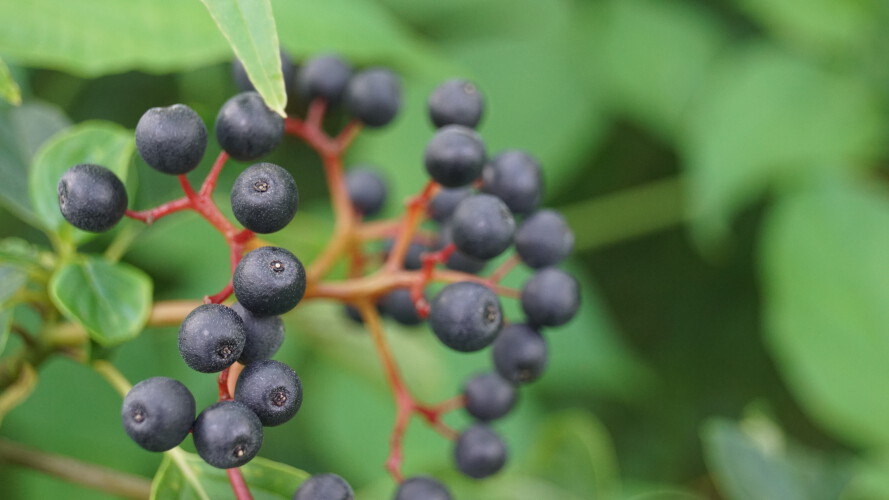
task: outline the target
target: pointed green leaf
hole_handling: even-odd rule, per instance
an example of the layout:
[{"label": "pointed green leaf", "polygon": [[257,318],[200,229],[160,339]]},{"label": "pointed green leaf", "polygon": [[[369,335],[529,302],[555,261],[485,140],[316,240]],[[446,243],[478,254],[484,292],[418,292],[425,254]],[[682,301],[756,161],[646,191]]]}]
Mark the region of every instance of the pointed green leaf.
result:
[{"label": "pointed green leaf", "polygon": [[287,101],[286,89],[281,68],[278,37],[270,0],[202,0],[238,58],[242,62],[251,81],[270,109],[285,117],[285,108]]},{"label": "pointed green leaf", "polygon": [[12,104],[17,106],[21,104],[21,91],[18,85],[15,81],[8,67],[4,61],[0,58],[0,97]]},{"label": "pointed green leaf", "polygon": [[[32,205],[44,228],[50,232],[57,233],[68,224],[63,218],[59,209],[57,189],[59,180],[66,170],[79,163],[94,163],[108,168],[122,180],[126,180],[130,161],[135,145],[132,132],[111,122],[93,121],[77,125],[61,132],[45,143],[35,157],[29,173],[29,192]],[[79,242],[88,239],[91,234],[80,230],[73,230],[73,240]]]},{"label": "pointed green leaf", "polygon": [[89,333],[91,339],[104,346],[113,345],[132,339],[139,334],[148,318],[152,302],[152,282],[144,272],[125,263],[111,263],[98,257],[87,256],[83,259],[67,264],[56,271],[50,280],[49,291],[54,304],[70,319],[83,325]]}]

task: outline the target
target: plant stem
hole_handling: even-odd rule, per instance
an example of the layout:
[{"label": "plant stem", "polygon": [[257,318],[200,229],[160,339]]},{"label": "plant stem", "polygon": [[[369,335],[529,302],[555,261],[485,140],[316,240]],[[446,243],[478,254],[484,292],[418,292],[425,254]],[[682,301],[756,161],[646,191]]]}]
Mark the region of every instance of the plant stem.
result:
[{"label": "plant stem", "polygon": [[132,388],[132,385],[114,365],[107,361],[103,360],[97,360],[92,363],[93,369],[107,381],[118,393],[121,397],[125,397]]}]

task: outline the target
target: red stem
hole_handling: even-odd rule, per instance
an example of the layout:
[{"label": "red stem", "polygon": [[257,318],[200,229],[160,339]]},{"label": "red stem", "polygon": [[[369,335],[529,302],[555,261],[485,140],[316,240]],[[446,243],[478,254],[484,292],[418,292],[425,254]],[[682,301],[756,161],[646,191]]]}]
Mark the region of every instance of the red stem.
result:
[{"label": "red stem", "polygon": [[239,468],[231,468],[226,470],[227,475],[233,491],[237,499],[238,500],[253,500],[253,497],[247,485]]},{"label": "red stem", "polygon": [[216,186],[219,176],[229,157],[225,151],[222,151],[218,156],[200,189],[200,196],[207,197],[211,196]]}]

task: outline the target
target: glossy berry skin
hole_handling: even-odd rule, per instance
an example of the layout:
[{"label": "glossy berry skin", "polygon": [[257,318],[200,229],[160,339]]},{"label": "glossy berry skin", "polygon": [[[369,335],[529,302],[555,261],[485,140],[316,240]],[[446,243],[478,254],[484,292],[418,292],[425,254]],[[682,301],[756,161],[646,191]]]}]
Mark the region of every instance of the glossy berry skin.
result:
[{"label": "glossy berry skin", "polygon": [[246,340],[246,331],[243,321],[233,309],[220,304],[202,304],[190,312],[181,324],[179,331],[178,343],[180,354],[189,367],[199,372],[206,373],[218,372],[230,366],[241,356]]},{"label": "glossy berry skin", "polygon": [[143,114],[136,126],[135,133],[135,142],[139,154],[148,165],[164,174],[177,175],[188,173],[197,167],[203,157],[207,144],[207,129],[200,117],[194,110],[183,104],[175,104],[171,106],[151,108]]},{"label": "glossy berry skin", "polygon": [[195,401],[193,396],[183,384],[176,380],[164,377],[154,377],[142,381],[133,386],[124,398],[121,413],[122,424],[126,432],[138,445],[147,450],[157,452],[166,451],[179,445],[189,433],[195,418]]},{"label": "glossy berry skin", "polygon": [[458,282],[447,285],[435,296],[430,305],[430,313],[428,319],[431,329],[444,344],[457,351],[468,352],[479,350],[491,344],[501,329],[503,317],[499,300],[496,294],[485,286],[474,282]]},{"label": "glossy berry skin", "polygon": [[578,311],[580,303],[580,292],[577,280],[560,269],[549,267],[537,271],[524,285],[521,292],[521,304],[529,324],[541,326],[559,326],[568,322]]},{"label": "glossy berry skin", "polygon": [[354,500],[354,493],[350,485],[341,477],[335,474],[329,473],[313,475],[303,482],[293,496],[293,500]]},{"label": "glossy berry skin", "polygon": [[446,81],[437,87],[430,96],[427,102],[431,121],[437,128],[452,124],[462,125],[471,128],[475,128],[481,119],[484,108],[484,100],[477,87],[469,81],[458,79],[452,79]]},{"label": "glossy berry skin", "polygon": [[256,233],[265,234],[272,233],[284,228],[293,218],[298,208],[299,198],[297,186],[291,174],[280,166],[270,163],[257,163],[244,170],[234,182],[230,195],[231,205],[235,218],[246,228]]},{"label": "glossy berry skin", "polygon": [[352,67],[339,56],[332,54],[321,54],[306,60],[297,72],[296,83],[299,94],[309,101],[318,98],[324,99],[329,107],[337,106],[342,99],[352,74]]},{"label": "glossy berry skin", "polygon": [[258,93],[254,91],[247,91],[234,96],[224,103],[217,116],[215,126],[217,139],[221,147],[233,158],[240,161],[253,161],[275,149],[282,139],[284,130],[284,123],[283,118],[267,107]]},{"label": "glossy berry skin", "polygon": [[258,317],[254,315],[239,303],[234,303],[231,308],[237,313],[244,323],[246,336],[244,348],[238,361],[244,365],[263,359],[267,359],[274,355],[283,343],[284,337],[284,325],[282,319],[278,316],[272,316]]},{"label": "glossy berry skin", "polygon": [[458,125],[448,125],[438,130],[427,145],[424,154],[424,163],[427,171],[433,180],[448,188],[456,188],[465,186],[477,179],[482,173],[486,158],[486,152],[484,143],[480,136],[472,129]]},{"label": "glossy berry skin", "polygon": [[478,423],[462,432],[457,440],[454,453],[456,465],[459,470],[468,476],[477,479],[488,477],[499,471],[506,464],[507,452],[505,444],[498,434],[497,434],[486,425]]},{"label": "glossy berry skin", "polygon": [[432,219],[441,224],[446,222],[450,219],[458,204],[463,200],[472,194],[472,190],[466,186],[462,188],[441,188],[430,201],[427,208],[427,212]]},{"label": "glossy berry skin", "polygon": [[545,369],[548,358],[548,351],[545,340],[537,330],[525,324],[513,323],[504,327],[493,344],[492,353],[495,368],[501,377],[515,384],[527,383],[538,379]]},{"label": "glossy berry skin", "polygon": [[302,388],[300,380],[296,373],[286,364],[273,360],[265,359],[251,363],[244,368],[238,379],[235,390],[234,399],[242,403],[251,409],[257,415],[264,426],[275,426],[286,422],[292,418],[300,408],[302,401]]},{"label": "glossy berry skin", "polygon": [[78,164],[68,169],[60,179],[57,189],[60,210],[65,220],[74,226],[85,231],[96,232],[104,232],[114,227],[124,215],[128,202],[127,194],[123,183],[108,169],[102,166],[93,164]]},{"label": "glossy berry skin", "polygon": [[540,164],[531,156],[525,152],[517,150],[509,150],[496,155],[484,169],[483,174],[483,182],[481,190],[486,193],[494,195],[503,200],[514,214],[526,215],[536,210],[541,201],[543,190],[543,183]]},{"label": "glossy berry skin", "polygon": [[[281,48],[279,54],[281,64],[281,68],[286,90],[289,94],[294,85],[296,78],[297,68],[292,61],[289,55]],[[237,58],[232,61],[232,77],[236,85],[240,91],[255,91],[255,88],[247,75],[246,71],[241,61]]]},{"label": "glossy berry skin", "polygon": [[305,270],[302,264],[292,253],[282,248],[269,246],[256,249],[246,254],[236,268],[232,280],[234,293],[239,303],[256,316],[269,316],[283,314],[295,307],[305,294],[306,280]]},{"label": "glossy berry skin", "polygon": [[238,467],[250,461],[258,452],[262,445],[263,439],[262,424],[254,412],[240,402],[228,400],[215,403],[203,410],[194,422],[193,435],[195,449],[202,459],[212,466],[223,469]]},{"label": "glossy berry skin", "polygon": [[574,244],[574,235],[564,219],[559,213],[553,210],[546,209],[537,211],[522,222],[515,234],[515,244],[517,253],[523,262],[530,267],[539,269],[557,264],[570,254]]},{"label": "glossy berry skin", "polygon": [[381,299],[380,304],[383,312],[402,325],[411,326],[422,323],[423,319],[418,314],[409,289],[405,288],[399,288],[391,291]]},{"label": "glossy berry skin", "polygon": [[387,192],[387,187],[385,182],[379,173],[373,169],[365,167],[356,167],[351,169],[347,172],[345,180],[348,196],[353,206],[358,213],[364,216],[371,216],[377,214],[382,208],[386,200]]},{"label": "glossy berry skin", "polygon": [[[476,274],[480,272],[486,267],[487,261],[470,256],[457,249],[449,257],[445,264],[448,269],[472,274]],[[451,224],[446,224],[441,226],[437,248],[439,250],[453,242],[452,229]]]},{"label": "glossy berry skin", "polygon": [[452,500],[452,496],[442,483],[428,476],[415,476],[405,480],[397,489],[394,499],[397,500]]},{"label": "glossy berry skin", "polygon": [[468,255],[480,259],[486,260],[497,256],[507,249],[512,243],[515,230],[515,221],[509,209],[500,199],[494,196],[485,194],[477,194],[464,199],[457,207],[450,222],[453,240],[459,250]]},{"label": "glossy berry skin", "polygon": [[360,71],[352,77],[347,87],[346,94],[346,103],[352,115],[366,126],[375,128],[385,126],[395,118],[401,106],[401,85],[396,75],[387,69],[376,67]]},{"label": "glossy berry skin", "polygon": [[466,398],[466,411],[478,420],[487,421],[498,419],[506,415],[514,407],[517,397],[517,391],[513,385],[496,373],[484,373],[472,377],[464,386],[463,393]]}]

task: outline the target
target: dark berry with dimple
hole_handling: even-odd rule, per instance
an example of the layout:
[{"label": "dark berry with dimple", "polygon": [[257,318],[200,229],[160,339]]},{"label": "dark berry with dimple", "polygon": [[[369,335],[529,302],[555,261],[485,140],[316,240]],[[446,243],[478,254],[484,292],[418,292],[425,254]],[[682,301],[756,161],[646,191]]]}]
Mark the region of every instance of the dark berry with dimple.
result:
[{"label": "dark berry with dimple", "polygon": [[241,305],[257,316],[267,316],[283,314],[295,307],[305,294],[306,280],[305,270],[300,260],[284,248],[267,246],[256,249],[246,254],[235,269],[232,280],[234,294]]},{"label": "dark berry with dimple", "polygon": [[383,312],[391,317],[399,323],[408,326],[416,325],[424,321],[417,312],[415,305],[412,299],[410,290],[406,288],[400,288],[391,291],[382,298],[380,302]]},{"label": "dark berry with dimple", "polygon": [[314,475],[303,482],[293,496],[293,500],[354,500],[354,493],[350,485],[341,477],[332,473]]},{"label": "dark berry with dimple", "polygon": [[536,210],[541,201],[543,190],[543,183],[540,165],[537,160],[527,153],[519,150],[508,150],[497,155],[484,167],[482,188],[483,192],[494,195],[503,200],[514,214],[526,215]]},{"label": "dark berry with dimple", "polygon": [[437,222],[444,223],[449,220],[459,203],[472,194],[471,188],[465,187],[461,188],[442,188],[433,196],[428,205],[427,210],[430,217]]},{"label": "dark berry with dimple", "polygon": [[292,418],[300,408],[302,401],[302,388],[300,380],[295,371],[285,364],[278,361],[266,359],[254,362],[246,366],[240,374],[235,388],[234,399],[244,404],[255,412],[264,426],[275,426],[286,422]]},{"label": "dark berry with dimple", "polygon": [[[283,49],[279,49],[279,55],[282,73],[286,90],[289,94],[294,85],[297,69],[290,57]],[[255,91],[255,88],[247,75],[246,71],[241,61],[237,58],[232,61],[232,76],[235,83],[239,90],[244,91]]]},{"label": "dark berry with dimple", "polygon": [[524,285],[521,292],[521,304],[529,324],[541,326],[559,326],[564,324],[574,317],[580,306],[580,292],[577,280],[565,272],[557,268],[548,267],[537,271]]},{"label": "dark berry with dimple", "polygon": [[217,116],[215,126],[217,139],[221,147],[233,158],[240,161],[252,161],[274,150],[282,140],[284,129],[284,122],[282,117],[267,107],[259,94],[254,91],[247,91],[236,95],[224,103]]},{"label": "dark berry with dimple", "polygon": [[453,240],[459,250],[466,254],[479,259],[490,259],[500,254],[508,248],[512,243],[515,230],[515,222],[511,212],[503,202],[495,196],[484,194],[477,194],[464,199],[457,207],[450,221]]},{"label": "dark berry with dimple", "polygon": [[246,228],[256,233],[267,234],[283,229],[293,218],[298,208],[299,198],[297,186],[291,174],[280,166],[270,163],[257,163],[247,168],[238,176],[233,185],[230,197],[232,210],[237,220]]},{"label": "dark berry with dimple", "polygon": [[135,142],[139,154],[148,165],[161,172],[173,175],[185,174],[197,167],[203,157],[207,144],[207,129],[200,117],[194,110],[183,104],[175,104],[171,106],[152,108],[145,112],[137,124],[135,131]]},{"label": "dark berry with dimple", "polygon": [[502,309],[497,295],[484,285],[467,281],[449,284],[440,291],[431,302],[428,320],[432,330],[443,343],[452,349],[463,352],[475,351],[484,348],[494,341],[502,325]]},{"label": "dark berry with dimple", "polygon": [[484,373],[475,376],[466,382],[463,390],[466,400],[465,410],[475,418],[485,421],[493,420],[503,417],[514,407],[517,397],[516,387],[496,373]]},{"label": "dark berry with dimple", "polygon": [[242,403],[230,400],[215,403],[203,410],[194,422],[193,435],[195,449],[202,459],[212,466],[223,469],[238,467],[248,462],[258,453],[263,441],[262,425],[255,413]]},{"label": "dark berry with dimple", "polygon": [[507,452],[505,444],[500,436],[486,425],[478,423],[462,432],[457,440],[454,453],[456,465],[459,470],[468,476],[478,479],[490,476],[502,469],[506,462]]},{"label": "dark berry with dimple", "polygon": [[387,186],[380,173],[374,169],[366,167],[355,167],[348,170],[345,180],[348,196],[355,210],[364,216],[371,216],[377,214],[382,208],[386,200]]},{"label": "dark berry with dimple", "polygon": [[188,366],[197,371],[204,373],[219,372],[234,363],[241,356],[246,340],[246,333],[243,321],[233,309],[220,304],[202,304],[189,313],[180,326],[178,340],[180,354]]},{"label": "dark berry with dimple", "polygon": [[121,413],[122,423],[126,432],[138,445],[147,450],[157,452],[169,450],[180,444],[189,433],[195,418],[195,400],[189,390],[179,381],[164,377],[154,377],[142,381],[133,386],[124,398]]},{"label": "dark berry with dimple", "polygon": [[306,60],[297,72],[296,81],[298,92],[307,100],[318,98],[323,98],[329,106],[336,106],[341,101],[352,74],[352,67],[339,56],[331,54],[321,54]]},{"label": "dark berry with dimple", "polygon": [[401,105],[401,85],[397,76],[389,70],[384,68],[375,67],[366,69],[352,76],[346,90],[346,103],[352,115],[366,126],[371,127],[381,127],[391,122],[397,114]]},{"label": "dark berry with dimple", "polygon": [[435,479],[427,476],[414,476],[405,480],[398,488],[395,495],[394,500],[452,500],[452,497],[444,485]]},{"label": "dark berry with dimple", "polygon": [[284,325],[282,319],[278,316],[270,316],[258,317],[246,309],[239,303],[234,303],[231,308],[239,315],[244,323],[246,336],[244,348],[238,361],[243,364],[248,364],[263,359],[267,359],[274,355],[283,343],[284,337]]},{"label": "dark berry with dimple", "polygon": [[62,176],[57,187],[60,210],[66,221],[80,229],[92,232],[104,232],[115,226],[123,216],[127,208],[128,198],[124,185],[113,172],[103,166],[92,164],[78,164],[68,169]]},{"label": "dark berry with dimple", "polygon": [[475,128],[482,116],[484,108],[484,100],[477,87],[469,81],[458,79],[452,79],[440,84],[432,93],[427,101],[430,118],[434,125],[438,127],[454,124]]},{"label": "dark berry with dimple", "polygon": [[448,188],[455,188],[464,186],[476,180],[481,175],[486,159],[485,145],[480,136],[472,129],[458,125],[448,125],[438,130],[426,146],[424,154],[424,163],[428,173],[435,181]]},{"label": "dark berry with dimple", "polygon": [[515,234],[515,244],[518,255],[525,264],[533,268],[541,268],[557,264],[570,254],[574,244],[574,235],[563,217],[557,211],[547,209],[536,212],[522,222]]},{"label": "dark berry with dimple", "polygon": [[545,340],[537,330],[525,324],[513,323],[504,327],[493,344],[492,349],[492,356],[496,370],[505,379],[517,384],[531,382],[540,377],[546,366],[548,358],[548,351]]}]

